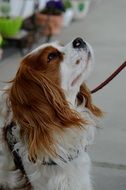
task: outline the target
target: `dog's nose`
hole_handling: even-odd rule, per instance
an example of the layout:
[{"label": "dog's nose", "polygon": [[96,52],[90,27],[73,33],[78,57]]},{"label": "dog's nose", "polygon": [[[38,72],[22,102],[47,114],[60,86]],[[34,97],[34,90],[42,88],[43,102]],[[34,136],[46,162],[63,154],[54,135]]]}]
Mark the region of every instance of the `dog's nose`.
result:
[{"label": "dog's nose", "polygon": [[87,44],[83,41],[83,39],[78,37],[78,38],[75,39],[72,44],[73,46],[73,48],[86,48]]}]

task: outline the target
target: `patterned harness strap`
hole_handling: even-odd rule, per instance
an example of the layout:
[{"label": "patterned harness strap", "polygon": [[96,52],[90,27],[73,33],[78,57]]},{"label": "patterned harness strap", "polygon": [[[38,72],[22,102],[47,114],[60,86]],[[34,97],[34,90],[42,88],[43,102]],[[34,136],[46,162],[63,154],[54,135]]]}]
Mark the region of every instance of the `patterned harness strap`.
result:
[{"label": "patterned harness strap", "polygon": [[[6,126],[5,135],[6,142],[8,143],[8,148],[9,146],[10,151],[13,155],[14,161],[16,168],[16,169],[20,169],[23,174],[26,175],[25,170],[23,166],[22,160],[17,149],[16,151],[14,148],[15,144],[17,144],[18,143],[15,136],[14,137],[13,131],[13,127],[14,129],[16,127],[16,123],[14,121],[10,121],[12,122]],[[69,154],[67,160],[63,159],[59,154],[59,158],[65,163],[71,162],[73,160],[77,158],[78,158],[79,154],[80,156],[80,152],[79,150],[75,150],[75,154],[73,155]],[[47,166],[53,166],[57,165],[56,161],[55,163],[50,157],[47,162],[43,156],[42,165]],[[87,150],[87,146],[85,146],[85,151],[84,149],[85,153]]]},{"label": "patterned harness strap", "polygon": [[13,131],[13,127],[17,126],[16,125],[14,121],[11,122],[11,123],[6,126],[6,128],[5,137],[8,144],[8,146],[10,150],[10,151],[13,155],[14,161],[16,168],[16,169],[20,169],[24,175],[25,173],[25,172],[22,162],[21,158],[18,153],[18,151],[14,150],[14,147],[17,142],[17,141],[14,135],[13,134],[12,129]]},{"label": "patterned harness strap", "polygon": [[18,153],[18,150],[14,150],[14,147],[17,142],[17,141],[14,135],[13,134],[13,128],[16,127],[16,123],[14,121],[10,121],[12,122],[6,126],[4,132],[5,139],[8,145],[9,149],[13,156],[14,162],[17,170],[18,168],[21,172],[24,179],[25,177],[24,185],[23,183],[22,187],[16,188],[21,189],[28,190],[32,190],[32,187],[27,176],[24,168],[23,165],[21,158]]}]

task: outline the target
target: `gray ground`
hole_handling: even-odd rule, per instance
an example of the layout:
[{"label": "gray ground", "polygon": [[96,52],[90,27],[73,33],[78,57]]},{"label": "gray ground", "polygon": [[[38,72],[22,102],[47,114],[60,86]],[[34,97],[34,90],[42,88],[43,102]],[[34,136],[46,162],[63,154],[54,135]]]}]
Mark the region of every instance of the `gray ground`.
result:
[{"label": "gray ground", "polygon": [[[93,173],[93,179],[94,186],[96,190],[126,190],[126,119],[126,74],[126,69],[117,77],[112,81],[109,85],[99,92],[93,95],[95,103],[101,107],[105,113],[104,119],[102,121],[102,126],[103,128],[99,130],[96,136],[95,144],[91,147],[90,153],[91,157],[94,162]],[[96,65],[93,73],[88,82],[89,86],[91,89],[95,87],[115,70],[126,58],[126,0],[93,0],[89,13],[85,19],[81,21],[77,22],[73,22],[68,28],[64,28],[62,32],[58,37],[53,38],[62,41],[60,42],[66,43],[76,37],[80,36],[84,37],[87,41],[91,43],[95,52]],[[7,80],[13,77],[17,69],[19,62],[21,58],[18,53],[5,60],[0,63],[0,80]],[[1,82],[0,87],[3,87]]]}]

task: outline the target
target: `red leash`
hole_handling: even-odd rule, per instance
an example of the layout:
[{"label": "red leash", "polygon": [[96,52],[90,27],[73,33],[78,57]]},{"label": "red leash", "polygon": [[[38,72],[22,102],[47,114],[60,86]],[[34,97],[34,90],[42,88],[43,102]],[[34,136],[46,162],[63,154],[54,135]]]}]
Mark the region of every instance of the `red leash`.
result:
[{"label": "red leash", "polygon": [[91,89],[91,94],[92,94],[98,91],[108,84],[112,79],[116,77],[116,75],[118,75],[126,66],[126,60],[122,65],[111,74],[107,79],[94,89],[92,91]]}]

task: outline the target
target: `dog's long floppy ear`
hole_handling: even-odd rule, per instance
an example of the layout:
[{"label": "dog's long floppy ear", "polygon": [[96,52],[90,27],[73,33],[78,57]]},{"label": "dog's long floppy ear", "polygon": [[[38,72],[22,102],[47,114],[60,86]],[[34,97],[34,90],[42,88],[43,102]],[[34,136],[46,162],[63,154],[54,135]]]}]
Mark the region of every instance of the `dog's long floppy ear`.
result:
[{"label": "dog's long floppy ear", "polygon": [[29,152],[29,157],[35,160],[38,154],[42,152],[42,151],[54,156],[55,152],[55,141],[52,134],[56,133],[63,132],[64,129],[68,127],[78,127],[85,123],[86,123],[77,113],[71,110],[57,81],[57,84],[52,81],[40,70],[36,70],[27,63],[26,64],[26,60],[22,62],[14,80],[12,81],[12,85],[9,91],[9,96],[14,116],[15,121],[19,124],[21,132],[21,137],[27,139],[28,146]]},{"label": "dog's long floppy ear", "polygon": [[77,96],[80,103],[83,101],[83,97],[84,97],[86,102],[85,103],[85,107],[86,107],[97,117],[102,117],[103,115],[103,113],[100,108],[99,108],[93,104],[91,93],[89,89],[88,88],[84,82],[82,86],[81,84],[80,90]]}]

